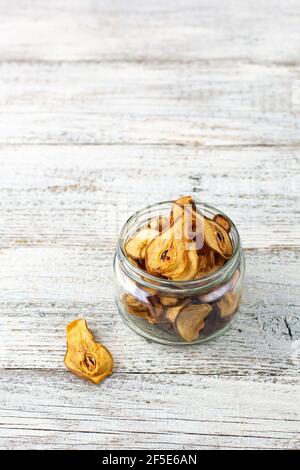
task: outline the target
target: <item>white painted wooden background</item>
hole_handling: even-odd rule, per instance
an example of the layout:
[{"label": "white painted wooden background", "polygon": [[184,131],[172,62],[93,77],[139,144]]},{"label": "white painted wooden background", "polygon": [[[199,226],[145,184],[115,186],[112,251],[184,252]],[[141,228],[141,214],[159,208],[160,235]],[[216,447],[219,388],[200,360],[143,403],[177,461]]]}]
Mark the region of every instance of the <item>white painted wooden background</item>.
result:
[{"label": "white painted wooden background", "polygon": [[[155,0],[150,2],[114,0],[0,0],[0,425],[0,448],[105,449],[300,448],[300,291],[299,287],[300,219],[300,1]],[[193,193],[229,213],[241,229],[247,261],[247,287],[239,321],[225,336],[204,346],[176,349],[149,343],[129,331],[117,314],[113,299],[112,260],[119,228],[129,211],[184,193]],[[97,338],[109,347],[115,359],[115,374],[97,387],[72,376],[63,366],[66,323],[77,317],[85,317]]]}]

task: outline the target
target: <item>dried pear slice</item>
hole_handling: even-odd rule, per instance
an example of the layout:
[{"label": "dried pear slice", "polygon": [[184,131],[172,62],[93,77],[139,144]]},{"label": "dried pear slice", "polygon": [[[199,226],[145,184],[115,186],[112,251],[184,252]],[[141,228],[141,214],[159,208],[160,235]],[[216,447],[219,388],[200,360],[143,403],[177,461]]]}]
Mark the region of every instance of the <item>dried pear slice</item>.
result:
[{"label": "dried pear slice", "polygon": [[133,309],[141,311],[146,310],[147,310],[147,306],[134,297],[130,294],[125,294],[122,299],[125,304]]},{"label": "dried pear slice", "polygon": [[176,318],[175,325],[178,332],[183,339],[189,342],[195,341],[199,336],[200,331],[204,326],[204,320],[209,314],[212,310],[212,306],[208,304],[204,304],[198,305],[192,304],[187,307],[181,310],[181,311]]},{"label": "dried pear slice", "polygon": [[174,325],[177,317],[183,308],[189,304],[189,300],[186,300],[173,307],[168,308],[166,313],[165,315],[165,319],[170,323],[173,325]]},{"label": "dried pear slice", "polygon": [[161,233],[165,230],[166,230],[169,225],[169,221],[168,218],[160,215],[151,219],[148,224],[148,227],[154,230],[156,230],[160,233]]},{"label": "dried pear slice", "polygon": [[171,307],[176,306],[178,302],[178,298],[170,296],[161,296],[160,294],[159,298],[160,304],[166,307]]},{"label": "dried pear slice", "polygon": [[144,228],[136,233],[126,244],[125,247],[126,255],[134,259],[143,259],[143,255],[145,255],[145,251],[143,251],[147,246],[159,233],[159,231],[148,228]]},{"label": "dried pear slice", "polygon": [[218,304],[217,304],[220,310],[220,315],[223,319],[231,315],[237,310],[239,302],[240,297],[236,294],[232,292],[228,292],[228,293],[224,295],[224,296]]},{"label": "dried pear slice", "polygon": [[213,221],[215,222],[223,228],[229,233],[231,230],[231,226],[232,226],[231,222],[228,218],[223,215],[219,214],[218,214],[214,216]]},{"label": "dried pear slice", "polygon": [[182,223],[179,221],[151,241],[148,246],[146,252],[146,257],[145,259],[147,271],[152,274],[160,274],[168,277],[179,275],[185,268],[187,260],[184,241],[181,239],[176,239],[173,232],[177,232],[177,226]]},{"label": "dried pear slice", "polygon": [[185,252],[187,256],[187,262],[186,266],[184,270],[180,275],[176,277],[172,276],[171,279],[175,281],[186,280],[190,280],[194,279],[197,274],[199,270],[199,258],[198,253],[196,249]]},{"label": "dried pear slice", "polygon": [[67,368],[73,373],[96,384],[100,382],[112,373],[113,365],[113,359],[109,351],[102,345],[95,342],[92,334],[88,328],[85,319],[79,319],[73,321],[67,325],[66,331],[67,335],[67,350],[64,361]]},{"label": "dried pear slice", "polygon": [[205,219],[204,233],[204,237],[206,244],[216,252],[220,254],[223,258],[227,259],[231,257],[233,253],[233,249],[231,241],[229,236],[225,229],[215,222],[207,219]]}]

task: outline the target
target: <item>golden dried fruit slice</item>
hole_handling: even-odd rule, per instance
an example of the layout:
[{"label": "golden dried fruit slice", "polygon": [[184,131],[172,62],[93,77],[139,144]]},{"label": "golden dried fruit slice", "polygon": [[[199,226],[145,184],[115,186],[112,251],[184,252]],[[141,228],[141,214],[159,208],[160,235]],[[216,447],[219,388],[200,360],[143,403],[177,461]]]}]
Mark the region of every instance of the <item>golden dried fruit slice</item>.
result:
[{"label": "golden dried fruit slice", "polygon": [[169,223],[169,219],[166,217],[160,215],[151,219],[148,224],[148,227],[154,230],[156,230],[160,233],[167,229],[170,224]]},{"label": "golden dried fruit slice", "polygon": [[177,315],[175,323],[176,329],[182,338],[188,342],[192,342],[196,340],[199,336],[200,331],[204,326],[204,320],[209,314],[212,310],[211,305],[207,304],[202,304],[198,305],[192,304],[185,308]]},{"label": "golden dried fruit slice", "polygon": [[233,253],[233,249],[231,240],[228,234],[225,229],[215,222],[207,219],[205,219],[204,228],[204,235],[205,243],[216,252],[220,254],[223,258],[227,259],[231,257]]},{"label": "golden dried fruit slice", "polygon": [[149,228],[145,228],[135,233],[136,234],[126,243],[125,247],[126,255],[134,259],[143,259],[145,254],[145,250],[144,250],[147,246],[159,233],[158,231]]},{"label": "golden dried fruit slice", "polygon": [[178,301],[179,300],[175,297],[169,296],[161,296],[160,294],[159,298],[160,304],[166,307],[172,307],[176,305],[177,305]]},{"label": "golden dried fruit slice", "polygon": [[232,292],[227,292],[229,293],[225,294],[221,301],[217,304],[220,310],[220,316],[223,318],[227,317],[233,314],[237,310],[239,302],[240,296]]},{"label": "golden dried fruit slice", "polygon": [[195,204],[192,197],[190,196],[184,196],[175,201],[172,207],[170,218],[171,223],[174,223],[179,217],[183,219],[185,208],[186,206],[190,206],[194,211],[195,207]]},{"label": "golden dried fruit slice", "polygon": [[214,216],[213,221],[215,222],[223,228],[229,233],[231,231],[231,227],[232,225],[230,220],[226,217],[220,214],[218,214]]},{"label": "golden dried fruit slice", "polygon": [[112,373],[113,365],[113,359],[109,351],[102,345],[95,342],[92,334],[88,328],[85,319],[79,319],[73,321],[67,325],[66,331],[67,335],[67,350],[64,361],[67,368],[73,373],[96,384],[100,382]]},{"label": "golden dried fruit slice", "polygon": [[122,299],[125,304],[133,309],[141,311],[147,310],[147,306],[134,297],[130,294],[125,294]]},{"label": "golden dried fruit slice", "polygon": [[180,221],[175,224],[164,232],[152,240],[147,247],[145,260],[146,264],[146,268],[148,272],[155,275],[160,274],[167,277],[178,276],[185,268],[187,260],[184,241],[180,238],[175,237],[177,230],[177,226],[182,223]]},{"label": "golden dried fruit slice", "polygon": [[186,301],[183,301],[177,305],[172,307],[169,307],[166,312],[165,317],[166,320],[173,325],[174,325],[177,317],[183,308],[189,304],[189,300],[184,300]]},{"label": "golden dried fruit slice", "polygon": [[197,274],[199,270],[199,261],[200,261],[197,250],[195,249],[186,252],[187,258],[187,263],[185,268],[179,276],[172,276],[171,279],[175,281],[188,280],[190,280],[194,279]]}]

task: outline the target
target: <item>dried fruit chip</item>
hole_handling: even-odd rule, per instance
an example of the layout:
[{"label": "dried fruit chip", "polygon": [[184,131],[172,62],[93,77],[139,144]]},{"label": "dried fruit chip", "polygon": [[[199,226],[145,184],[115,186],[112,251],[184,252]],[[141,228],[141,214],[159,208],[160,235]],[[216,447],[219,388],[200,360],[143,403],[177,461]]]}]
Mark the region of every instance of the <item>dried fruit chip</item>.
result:
[{"label": "dried fruit chip", "polygon": [[161,233],[165,230],[166,230],[169,225],[169,221],[167,217],[164,217],[160,215],[160,216],[155,217],[149,221],[148,226],[150,228],[154,230],[156,230],[160,233]]},{"label": "dried fruit chip", "polygon": [[147,306],[131,295],[129,294],[125,294],[123,297],[123,301],[125,304],[133,309],[141,311],[146,310],[147,310]]},{"label": "dried fruit chip", "polygon": [[181,310],[181,311],[177,316],[175,321],[175,325],[178,332],[182,338],[189,342],[195,341],[199,336],[200,331],[204,326],[204,320],[209,314],[212,310],[211,305],[207,304],[202,304],[198,305],[192,304]]},{"label": "dried fruit chip", "polygon": [[187,263],[185,268],[180,275],[175,277],[173,276],[170,278],[175,281],[185,280],[189,280],[194,279],[197,274],[199,270],[199,258],[198,253],[196,249],[194,249],[186,252],[187,258]]},{"label": "dried fruit chip", "polygon": [[228,234],[224,228],[219,225],[215,222],[207,219],[205,219],[204,234],[204,239],[208,246],[218,253],[224,258],[227,259],[231,257],[233,253],[232,243]]},{"label": "dried fruit chip", "polygon": [[146,259],[145,257],[147,271],[152,274],[160,274],[167,277],[178,276],[185,268],[187,260],[184,241],[181,239],[176,239],[173,233],[177,231],[177,222],[174,225],[152,240],[149,244],[146,251]]},{"label": "dried fruit chip", "polygon": [[228,292],[222,299],[219,303],[218,301],[218,306],[220,310],[220,316],[223,318],[227,317],[231,315],[237,310],[239,302],[239,296],[236,294],[232,292]]},{"label": "dried fruit chip", "polygon": [[230,220],[226,217],[220,214],[218,214],[214,216],[213,220],[219,225],[223,228],[229,233],[231,230],[231,224]]},{"label": "dried fruit chip", "polygon": [[169,296],[159,296],[159,300],[162,305],[167,307],[171,307],[177,305],[178,301],[179,300],[175,297]]},{"label": "dried fruit chip", "polygon": [[144,250],[151,241],[154,238],[160,233],[156,230],[148,228],[144,228],[136,233],[126,244],[125,247],[126,254],[132,258],[137,259],[142,259],[145,254]]},{"label": "dried fruit chip", "polygon": [[168,308],[166,313],[165,316],[166,321],[174,325],[177,317],[183,308],[189,304],[189,302],[190,301],[186,300],[173,307]]},{"label": "dried fruit chip", "polygon": [[97,384],[112,373],[113,365],[113,360],[109,351],[102,345],[95,342],[92,333],[90,332],[84,319],[79,319],[73,321],[67,325],[66,331],[67,335],[67,350],[64,361],[67,368],[73,373],[81,377],[91,381]]}]

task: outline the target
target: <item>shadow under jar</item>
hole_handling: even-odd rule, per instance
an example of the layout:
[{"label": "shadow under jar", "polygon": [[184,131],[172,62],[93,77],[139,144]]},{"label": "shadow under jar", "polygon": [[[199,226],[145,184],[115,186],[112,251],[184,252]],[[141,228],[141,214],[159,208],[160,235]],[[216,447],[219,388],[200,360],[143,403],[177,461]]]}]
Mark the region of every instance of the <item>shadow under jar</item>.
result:
[{"label": "shadow under jar", "polygon": [[[133,264],[128,258],[125,251],[125,244],[141,227],[145,227],[154,217],[169,217],[174,201],[166,201],[143,209],[134,214],[126,223],[121,232],[114,260],[116,302],[120,315],[125,322],[133,331],[149,340],[168,345],[185,345],[202,343],[223,333],[230,325],[238,313],[244,280],[245,263],[238,231],[232,220],[229,234],[233,247],[233,254],[229,260],[216,271],[201,278],[187,281],[174,281],[151,275],[137,263]],[[212,220],[218,213],[228,218],[224,213],[209,205],[194,200],[197,207],[205,217]],[[199,317],[204,319],[199,324]]]}]

